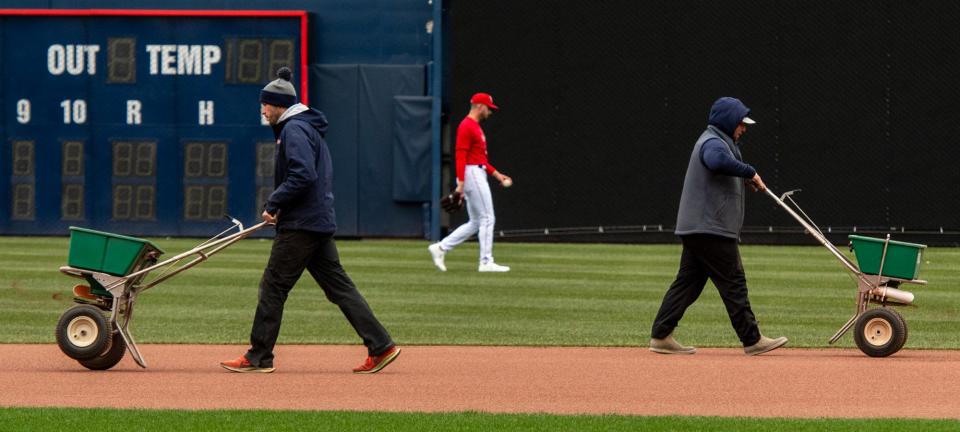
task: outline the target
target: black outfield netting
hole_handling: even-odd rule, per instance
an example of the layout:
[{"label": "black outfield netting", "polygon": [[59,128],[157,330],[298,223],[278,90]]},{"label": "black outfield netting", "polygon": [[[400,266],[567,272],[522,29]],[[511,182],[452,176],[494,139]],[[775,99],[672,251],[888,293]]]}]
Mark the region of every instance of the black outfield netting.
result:
[{"label": "black outfield netting", "polygon": [[[960,149],[957,138],[960,128],[960,3],[945,0],[917,3],[889,1],[695,1],[647,2],[625,1],[579,2],[493,0],[450,4],[450,122],[453,128],[466,113],[471,92],[489,91],[501,109],[485,126],[491,162],[517,182],[508,192],[494,186],[498,231],[527,235],[551,228],[673,226],[689,151],[704,128],[711,103],[719,96],[735,96],[746,102],[758,123],[743,138],[743,154],[775,192],[803,188],[796,198],[812,218],[827,230],[960,232]],[[749,194],[746,227],[755,232],[796,230],[799,226],[765,195]]]}]

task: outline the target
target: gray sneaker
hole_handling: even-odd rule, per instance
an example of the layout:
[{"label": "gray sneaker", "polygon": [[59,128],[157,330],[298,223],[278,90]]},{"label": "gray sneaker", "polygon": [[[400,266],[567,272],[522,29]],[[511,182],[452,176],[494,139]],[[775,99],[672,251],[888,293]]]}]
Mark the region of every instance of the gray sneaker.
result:
[{"label": "gray sneaker", "polygon": [[650,351],[662,354],[692,354],[696,353],[696,347],[684,346],[678,343],[671,334],[662,339],[651,338],[650,343]]},{"label": "gray sneaker", "polygon": [[755,344],[744,348],[745,355],[759,355],[773,350],[785,345],[789,340],[785,337],[779,337],[775,339],[772,339],[765,336],[761,335],[761,339]]}]

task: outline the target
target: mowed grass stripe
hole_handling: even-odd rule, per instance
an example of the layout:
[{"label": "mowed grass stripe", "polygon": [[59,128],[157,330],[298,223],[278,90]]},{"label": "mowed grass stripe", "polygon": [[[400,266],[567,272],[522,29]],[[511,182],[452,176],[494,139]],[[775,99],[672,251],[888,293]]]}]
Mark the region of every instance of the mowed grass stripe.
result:
[{"label": "mowed grass stripe", "polygon": [[[681,248],[679,244],[648,245],[496,243],[496,259],[514,269],[508,274],[477,273],[477,243],[466,243],[447,255],[448,273],[435,271],[423,240],[338,240],[341,261],[386,327],[401,344],[424,344],[600,346],[643,346],[648,340],[649,329],[663,295],[676,274]],[[133,329],[140,343],[246,343],[257,298],[257,287],[271,247],[270,240],[250,239],[237,244],[196,267],[140,295]],[[753,306],[764,334],[789,336],[793,347],[825,347],[826,341],[854,312],[856,283],[827,249],[819,246],[745,246],[741,248]],[[49,237],[0,237],[0,312],[5,331],[0,336],[0,343],[52,343],[54,326],[60,314],[72,305],[70,288],[79,281],[62,275],[56,270],[67,263],[68,239]],[[960,248],[928,248],[920,275],[931,282],[926,286],[905,286],[917,295],[917,307],[899,308],[909,326],[908,348],[959,348],[960,340]],[[355,333],[306,273],[289,297],[279,343],[359,343]],[[688,311],[676,334],[683,342],[705,347],[734,347],[739,345],[715,288],[709,283],[698,301]],[[170,257],[195,246],[200,239],[153,239]],[[854,346],[849,335],[839,345]]]},{"label": "mowed grass stripe", "polygon": [[421,432],[443,431],[464,432],[500,430],[507,431],[550,431],[554,430],[597,431],[702,431],[706,432],[727,431],[750,432],[767,431],[816,432],[851,432],[868,430],[874,432],[936,432],[958,430],[960,422],[952,420],[896,419],[815,419],[688,417],[657,417],[598,415],[492,414],[472,412],[452,413],[419,413],[272,411],[215,410],[207,411],[163,410],[62,409],[51,408],[1,408],[0,421],[4,430],[59,430],[77,432],[112,430],[141,430],[148,424],[151,431],[198,431],[221,430],[270,431],[329,430],[342,432],[379,430]]}]

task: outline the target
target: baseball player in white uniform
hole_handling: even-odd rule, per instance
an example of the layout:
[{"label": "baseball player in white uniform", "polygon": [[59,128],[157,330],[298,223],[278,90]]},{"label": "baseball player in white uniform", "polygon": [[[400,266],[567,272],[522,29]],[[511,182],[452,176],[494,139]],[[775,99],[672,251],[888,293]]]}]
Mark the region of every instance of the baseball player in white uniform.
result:
[{"label": "baseball player in white uniform", "polygon": [[490,188],[487,179],[488,174],[493,176],[505,187],[512,185],[512,179],[496,170],[487,160],[487,143],[479,123],[489,118],[498,107],[494,105],[491,95],[484,93],[476,93],[470,100],[471,110],[458,127],[455,152],[457,183],[456,191],[464,195],[470,219],[439,242],[430,245],[428,249],[435,265],[441,271],[446,271],[444,260],[445,254],[477,233],[480,249],[478,272],[507,272],[511,268],[495,263],[492,255],[493,233],[495,218]]}]

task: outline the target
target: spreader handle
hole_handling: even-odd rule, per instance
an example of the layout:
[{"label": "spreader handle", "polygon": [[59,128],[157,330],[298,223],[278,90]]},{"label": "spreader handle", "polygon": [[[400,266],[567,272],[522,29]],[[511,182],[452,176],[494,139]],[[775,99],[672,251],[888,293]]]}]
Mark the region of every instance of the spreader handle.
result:
[{"label": "spreader handle", "polygon": [[856,275],[861,276],[859,268],[854,264],[820,232],[788,205],[769,188],[764,191],[773,199],[786,211],[804,227],[808,233],[821,243],[825,247],[852,272]]}]

